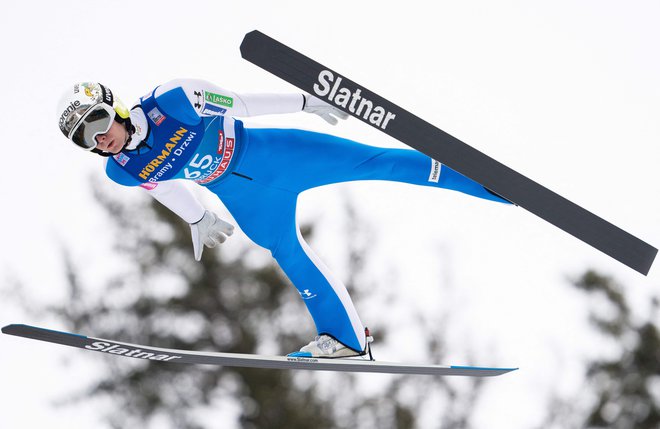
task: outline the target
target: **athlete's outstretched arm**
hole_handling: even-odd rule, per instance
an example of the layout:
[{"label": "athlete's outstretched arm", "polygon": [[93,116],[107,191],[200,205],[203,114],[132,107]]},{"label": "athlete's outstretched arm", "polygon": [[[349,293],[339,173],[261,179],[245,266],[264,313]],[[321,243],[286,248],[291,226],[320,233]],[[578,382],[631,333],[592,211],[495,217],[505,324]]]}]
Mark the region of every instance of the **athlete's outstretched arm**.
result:
[{"label": "athlete's outstretched arm", "polygon": [[344,112],[311,95],[299,93],[284,94],[264,93],[237,93],[220,87],[208,81],[199,79],[176,79],[160,86],[156,91],[157,97],[171,90],[182,90],[193,108],[201,116],[213,116],[222,115],[242,117],[248,117],[264,115],[294,113],[303,111],[319,115],[325,120],[333,125],[337,123],[336,117],[345,119],[349,116]]},{"label": "athlete's outstretched arm", "polygon": [[300,112],[303,106],[304,98],[302,94],[241,94],[225,89],[205,80],[197,79],[176,79],[161,85],[156,91],[157,96],[178,88],[182,89],[191,105],[200,116],[211,116],[222,115],[244,117],[272,114],[279,114]]}]

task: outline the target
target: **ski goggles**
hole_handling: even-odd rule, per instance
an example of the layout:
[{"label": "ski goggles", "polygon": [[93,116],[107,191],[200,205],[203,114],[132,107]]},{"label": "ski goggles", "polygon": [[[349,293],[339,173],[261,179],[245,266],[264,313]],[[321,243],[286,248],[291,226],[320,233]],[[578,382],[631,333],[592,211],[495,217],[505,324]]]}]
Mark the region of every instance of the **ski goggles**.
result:
[{"label": "ski goggles", "polygon": [[116,113],[112,106],[104,102],[100,102],[88,110],[82,117],[74,127],[69,134],[69,138],[77,145],[86,150],[93,150],[97,145],[96,136],[107,133],[112,125]]}]

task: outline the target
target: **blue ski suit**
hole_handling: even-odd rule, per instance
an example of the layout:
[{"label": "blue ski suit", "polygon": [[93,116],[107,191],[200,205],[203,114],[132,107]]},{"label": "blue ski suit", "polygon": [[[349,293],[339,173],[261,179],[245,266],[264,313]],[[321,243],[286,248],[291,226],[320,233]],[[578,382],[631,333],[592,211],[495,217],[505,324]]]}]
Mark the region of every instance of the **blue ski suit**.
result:
[{"label": "blue ski suit", "polygon": [[[297,289],[315,323],[318,334],[330,335],[354,350],[361,351],[366,347],[364,328],[344,285],[321,261],[302,238],[296,216],[297,200],[300,192],[323,185],[356,180],[385,180],[454,190],[492,201],[507,202],[480,185],[423,154],[413,150],[374,147],[330,135],[296,129],[251,129],[227,113],[244,97],[214,87],[209,91],[209,84],[198,81],[175,81],[154,90],[140,99],[132,114],[143,139],[137,147],[129,148],[110,158],[106,166],[106,174],[117,183],[154,190],[161,184],[176,179],[192,180],[208,189],[220,198],[244,233],[255,243],[269,250],[276,261]],[[302,96],[297,94],[299,106],[298,112],[302,106]]]}]

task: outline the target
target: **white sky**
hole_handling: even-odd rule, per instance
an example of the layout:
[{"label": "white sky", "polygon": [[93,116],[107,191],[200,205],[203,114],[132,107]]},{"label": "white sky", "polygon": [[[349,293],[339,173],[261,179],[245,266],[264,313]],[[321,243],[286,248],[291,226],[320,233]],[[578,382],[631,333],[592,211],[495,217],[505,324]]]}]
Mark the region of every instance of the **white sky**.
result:
[{"label": "white sky", "polygon": [[[70,247],[78,260],[89,261],[88,281],[102,283],[109,240],[89,191],[90,174],[103,179],[99,160],[67,144],[57,129],[55,106],[63,88],[78,80],[97,80],[108,85],[128,104],[156,85],[177,77],[201,77],[238,92],[298,92],[295,88],[240,58],[239,46],[244,35],[255,28],[330,67],[655,246],[660,245],[660,168],[660,60],[658,56],[660,5],[657,1],[519,1],[363,2],[249,1],[237,2],[191,1],[71,2],[28,1],[7,3],[1,15],[0,124],[5,133],[0,172],[1,221],[0,274],[23,279],[30,294],[46,304],[62,297],[60,241]],[[432,311],[435,302],[449,302],[461,311],[455,315],[448,340],[458,349],[450,363],[460,364],[466,347],[477,348],[484,365],[521,366],[520,372],[487,382],[488,398],[478,416],[484,427],[528,428],[542,415],[546,392],[556,387],[568,392],[578,389],[579,357],[592,353],[598,342],[587,334],[583,322],[585,309],[565,280],[591,266],[624,282],[641,318],[646,315],[647,298],[660,287],[660,272],[656,266],[646,278],[523,210],[488,203],[454,193],[386,183],[343,184],[309,192],[301,200],[302,219],[320,218],[322,228],[314,247],[329,265],[345,276],[340,254],[343,244],[334,238],[343,226],[332,216],[347,192],[378,235],[372,257],[375,279],[380,280],[375,295],[401,288],[402,298]],[[5,336],[0,337],[0,427],[92,427],[94,410],[53,409],[49,403],[74,387],[88,369],[59,364],[75,351]],[[398,147],[402,144],[351,118],[334,128],[307,114],[259,118],[260,123],[311,128],[375,145]],[[32,322],[7,299],[0,300],[0,325]],[[385,360],[433,360],[414,354],[414,343],[390,352]],[[387,281],[391,269],[397,269],[397,284]],[[379,313],[378,308],[365,308],[362,316]],[[403,326],[414,330],[414,320],[401,320]],[[208,205],[224,213],[219,203],[209,200]]]}]

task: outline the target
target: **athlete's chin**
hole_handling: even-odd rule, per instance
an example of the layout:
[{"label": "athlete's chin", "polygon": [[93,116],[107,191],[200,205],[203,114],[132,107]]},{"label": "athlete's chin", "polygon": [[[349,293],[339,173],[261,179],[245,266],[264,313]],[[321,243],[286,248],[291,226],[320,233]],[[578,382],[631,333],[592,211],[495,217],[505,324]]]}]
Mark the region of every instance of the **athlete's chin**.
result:
[{"label": "athlete's chin", "polygon": [[120,144],[117,140],[113,140],[106,149],[106,152],[113,154],[117,154],[121,151],[124,146],[124,144]]}]

